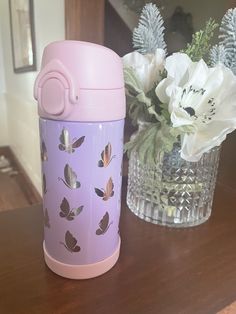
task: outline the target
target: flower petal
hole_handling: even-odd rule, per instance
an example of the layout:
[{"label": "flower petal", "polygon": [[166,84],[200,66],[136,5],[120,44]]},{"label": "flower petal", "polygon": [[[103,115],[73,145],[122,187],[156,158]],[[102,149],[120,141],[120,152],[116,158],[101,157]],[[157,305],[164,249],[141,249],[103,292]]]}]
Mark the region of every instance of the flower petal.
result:
[{"label": "flower petal", "polygon": [[209,69],[206,64],[203,60],[199,60],[201,61],[190,64],[188,71],[189,76],[188,85],[188,86],[193,85],[194,88],[202,88],[204,85],[208,77],[209,71]]},{"label": "flower petal", "polygon": [[150,63],[147,58],[143,55],[136,51],[129,53],[122,57],[124,67],[131,67],[135,68],[144,64],[148,64]]},{"label": "flower petal", "polygon": [[136,76],[140,83],[144,92],[148,92],[154,85],[154,83],[160,80],[161,78],[160,74],[164,67],[164,60],[165,54],[164,50],[160,49],[157,49],[155,53],[156,54],[149,54],[143,55],[136,51],[128,54],[123,57],[123,61],[124,67],[132,67],[134,71]]},{"label": "flower petal", "polygon": [[[179,83],[182,82],[184,78],[186,78],[184,81],[187,81],[188,75],[187,71],[189,67],[192,63],[191,59],[185,54],[181,53],[175,53],[169,57],[166,58],[165,69],[167,70],[168,74],[167,78],[163,79],[157,86],[155,91],[157,96],[160,100],[160,101],[164,103],[168,103],[170,99],[172,93],[176,86],[179,86]],[[182,84],[180,85],[184,85],[185,82]]]},{"label": "flower petal", "polygon": [[236,122],[233,120],[230,121],[212,122],[212,125],[208,128],[207,132],[202,131],[191,134],[185,134],[182,139],[181,157],[188,161],[195,162],[199,161],[203,154],[203,153],[207,152],[211,149],[216,146],[220,146],[225,139],[226,135],[230,133],[236,129]]},{"label": "flower petal", "polygon": [[167,78],[162,80],[157,86],[155,90],[155,92],[157,96],[163,104],[164,103],[169,103],[170,98],[169,91],[167,95],[167,88],[173,84],[174,87],[174,79],[170,77]]},{"label": "flower petal", "polygon": [[166,61],[165,68],[167,71],[169,76],[173,78],[174,78],[176,86],[177,85],[179,85],[179,83],[185,74],[189,67],[193,62],[191,60],[186,54],[182,53],[174,53],[174,54],[166,58]]}]

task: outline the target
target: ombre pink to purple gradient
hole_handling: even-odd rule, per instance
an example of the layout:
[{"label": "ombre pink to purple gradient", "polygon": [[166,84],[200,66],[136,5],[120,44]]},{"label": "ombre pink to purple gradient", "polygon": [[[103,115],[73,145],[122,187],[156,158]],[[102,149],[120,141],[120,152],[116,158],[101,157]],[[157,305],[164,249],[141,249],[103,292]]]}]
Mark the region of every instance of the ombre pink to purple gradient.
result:
[{"label": "ombre pink to purple gradient", "polygon": [[[46,250],[53,258],[63,263],[74,265],[81,265],[95,263],[103,260],[113,254],[117,248],[119,240],[118,228],[119,224],[121,197],[121,187],[122,173],[121,168],[123,152],[123,134],[124,120],[113,121],[109,122],[95,122],[91,123],[48,120],[40,118],[40,129],[41,141],[44,141],[47,153],[47,160],[42,162],[42,171],[46,178],[46,185],[47,191],[43,197],[44,211],[47,207],[48,212],[50,228],[46,226],[44,228]],[[59,150],[60,136],[64,127],[69,131],[71,139],[79,138],[85,136],[84,141],[80,147],[76,148],[74,154]],[[71,221],[69,221],[59,216],[61,203],[64,197],[68,200],[71,208],[77,208],[83,205],[84,207],[81,213]],[[77,174],[77,179],[81,185],[79,189],[71,189],[67,187],[59,177],[64,178],[64,168],[67,163]],[[60,242],[65,242],[65,234],[68,230],[78,240],[78,244],[81,248],[80,252],[69,252]],[[95,193],[95,188],[104,189],[110,177],[112,178],[114,185],[114,196],[105,201]],[[109,142],[112,147],[112,155],[116,155],[107,167],[98,167],[98,162],[101,158],[101,154],[105,147]],[[96,231],[99,227],[99,223],[107,211],[112,223],[106,232],[101,235],[97,235]]]}]

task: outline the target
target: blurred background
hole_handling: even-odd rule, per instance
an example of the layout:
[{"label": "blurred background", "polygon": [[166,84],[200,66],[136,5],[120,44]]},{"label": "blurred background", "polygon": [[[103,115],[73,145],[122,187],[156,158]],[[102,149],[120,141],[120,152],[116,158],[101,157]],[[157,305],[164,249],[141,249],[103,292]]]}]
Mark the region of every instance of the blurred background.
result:
[{"label": "blurred background", "polygon": [[[132,31],[137,24],[140,11],[147,1],[143,0],[58,0],[0,0],[0,210],[24,207],[29,204],[40,202],[41,186],[41,177],[37,106],[33,96],[33,88],[34,82],[40,68],[40,62],[44,46],[53,41],[67,39],[90,41],[96,43],[102,44],[112,49],[122,56],[132,50]],[[169,53],[185,47],[187,42],[191,41],[192,33],[203,27],[209,16],[219,22],[227,9],[236,5],[236,1],[230,0],[159,0],[152,2],[157,4],[165,21],[166,30],[166,38]],[[129,122],[126,127],[126,133],[129,134]]]}]

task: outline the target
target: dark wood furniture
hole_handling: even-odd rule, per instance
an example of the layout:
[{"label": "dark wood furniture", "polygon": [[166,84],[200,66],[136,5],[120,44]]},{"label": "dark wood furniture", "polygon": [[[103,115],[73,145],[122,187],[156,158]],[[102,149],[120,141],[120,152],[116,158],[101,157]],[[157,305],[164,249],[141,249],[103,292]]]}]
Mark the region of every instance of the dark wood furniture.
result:
[{"label": "dark wood furniture", "polygon": [[213,214],[209,221],[198,227],[187,229],[178,230],[161,227],[144,222],[132,214],[125,205],[125,194],[126,184],[124,184],[122,213],[120,226],[122,239],[121,254],[118,262],[114,268],[102,276],[94,279],[79,281],[64,279],[51,272],[44,264],[42,246],[43,234],[41,205],[0,213],[0,314],[7,314],[81,314],[210,314],[214,314],[227,305],[236,300],[236,173],[235,162],[236,158],[235,141],[235,134],[231,134],[224,146],[213,207]]},{"label": "dark wood furniture", "polygon": [[108,0],[91,0],[87,1],[83,0],[65,0],[65,37],[69,40],[76,40],[89,41],[94,43],[101,44],[113,50],[121,56],[133,50],[132,43],[132,32],[113,7]]},{"label": "dark wood furniture", "polygon": [[4,156],[8,159],[13,170],[18,172],[12,175],[10,173],[2,173],[0,170],[0,212],[6,210],[25,207],[36,204],[41,203],[42,199],[38,192],[31,181],[29,177],[13,152],[10,147],[6,146],[0,148],[0,156]]},{"label": "dark wood furniture", "polygon": [[78,40],[87,41],[99,44],[104,44],[104,16],[105,4],[104,0],[91,0],[87,1],[83,0],[65,0],[65,33],[66,39],[73,40]]}]

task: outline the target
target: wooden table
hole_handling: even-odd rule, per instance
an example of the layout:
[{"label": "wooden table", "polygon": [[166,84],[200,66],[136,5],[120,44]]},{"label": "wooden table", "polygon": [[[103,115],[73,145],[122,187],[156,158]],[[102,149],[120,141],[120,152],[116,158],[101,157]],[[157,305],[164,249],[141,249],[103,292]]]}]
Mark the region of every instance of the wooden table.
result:
[{"label": "wooden table", "polygon": [[[231,171],[221,170],[216,190],[212,216],[209,221],[198,227],[187,229],[178,230],[161,227],[144,222],[132,214],[127,208],[123,199],[121,226],[122,245],[120,259],[114,268],[103,276],[93,279],[82,281],[67,280],[52,273],[44,264],[42,246],[43,235],[41,206],[33,206],[29,208],[0,213],[0,314],[32,314],[36,313],[45,314],[69,313],[84,314],[150,314],[208,314],[215,313],[227,305],[236,300],[236,196],[232,173],[235,169],[235,165]],[[231,154],[222,154],[223,165],[231,166],[228,156],[235,158],[235,151]]]}]

